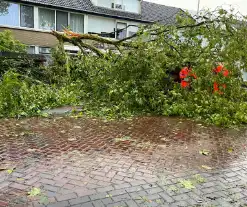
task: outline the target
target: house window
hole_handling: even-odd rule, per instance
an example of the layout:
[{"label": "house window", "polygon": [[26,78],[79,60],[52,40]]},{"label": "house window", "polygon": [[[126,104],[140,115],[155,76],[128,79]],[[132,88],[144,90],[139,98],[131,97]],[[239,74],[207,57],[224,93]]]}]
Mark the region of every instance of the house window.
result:
[{"label": "house window", "polygon": [[123,4],[123,0],[114,0],[112,4],[112,8],[115,9],[121,10],[125,10],[125,6]]},{"label": "house window", "polygon": [[244,82],[246,82],[247,80],[247,72],[243,71],[242,72],[242,77]]},{"label": "house window", "polygon": [[27,46],[27,53],[30,54],[35,54],[35,46]]},{"label": "house window", "polygon": [[129,36],[132,36],[136,34],[136,32],[130,31],[129,32]]},{"label": "house window", "polygon": [[17,4],[10,3],[1,1],[0,4],[0,25],[17,26],[19,26],[19,5]]},{"label": "house window", "polygon": [[39,49],[39,53],[42,54],[51,54],[51,48],[47,47],[40,47]]},{"label": "house window", "polygon": [[127,37],[127,24],[125,23],[119,23],[118,21],[117,26],[117,36],[116,34],[117,39],[123,39]]},{"label": "house window", "polygon": [[110,33],[102,32],[101,32],[100,36],[105,37],[111,38],[115,38],[115,32]]},{"label": "house window", "polygon": [[59,31],[63,31],[65,27],[66,29],[68,26],[68,14],[67,12],[57,11],[56,14],[56,30]]},{"label": "house window", "polygon": [[70,16],[70,27],[73,32],[79,33],[83,33],[84,31],[84,17],[83,15],[71,13]]},{"label": "house window", "polygon": [[21,27],[34,28],[34,10],[33,6],[31,6],[21,5],[20,8],[21,15],[20,16],[20,21],[21,21],[20,23]]},{"label": "house window", "polygon": [[48,30],[55,30],[55,12],[56,11],[47,9],[39,8],[39,9],[39,29]]}]

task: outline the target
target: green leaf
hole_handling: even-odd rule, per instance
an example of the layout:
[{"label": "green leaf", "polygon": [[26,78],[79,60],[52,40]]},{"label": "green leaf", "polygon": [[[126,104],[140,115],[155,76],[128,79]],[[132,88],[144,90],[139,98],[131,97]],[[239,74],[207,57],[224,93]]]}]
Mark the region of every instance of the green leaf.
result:
[{"label": "green leaf", "polygon": [[33,197],[41,194],[41,189],[39,188],[32,188],[31,191],[28,192],[28,195],[31,197]]},{"label": "green leaf", "polygon": [[41,196],[40,200],[40,204],[44,204],[45,205],[49,204],[49,200],[47,196]]},{"label": "green leaf", "polygon": [[187,180],[180,180],[179,182],[181,186],[187,189],[195,189],[195,187],[192,182],[193,181]]},{"label": "green leaf", "polygon": [[203,149],[204,150],[200,150],[199,152],[201,155],[208,156],[210,152],[211,151],[207,150]]},{"label": "green leaf", "polygon": [[8,169],[7,172],[8,174],[12,174],[13,173],[13,169]]},{"label": "green leaf", "polygon": [[206,165],[204,165],[200,166],[204,169],[208,170],[212,170],[212,168]]}]

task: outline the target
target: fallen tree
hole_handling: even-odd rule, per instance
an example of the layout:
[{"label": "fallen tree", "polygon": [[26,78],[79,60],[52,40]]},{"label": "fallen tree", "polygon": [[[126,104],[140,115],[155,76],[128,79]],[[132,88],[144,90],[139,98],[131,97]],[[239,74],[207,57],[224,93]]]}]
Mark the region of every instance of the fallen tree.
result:
[{"label": "fallen tree", "polygon": [[[90,34],[79,34],[66,30],[62,33],[53,31],[52,34],[57,37],[60,43],[57,50],[53,52],[53,64],[45,68],[42,76],[38,76],[36,81],[31,81],[25,76],[9,70],[4,76],[0,86],[0,116],[25,114],[32,115],[39,113],[42,109],[62,105],[83,104],[83,114],[111,117],[121,117],[145,114],[189,117],[220,125],[226,126],[247,123],[247,94],[242,88],[243,81],[240,72],[247,67],[247,56],[245,52],[247,48],[247,30],[245,17],[220,9],[212,12],[207,11],[196,17],[178,16],[176,23],[165,25],[154,24],[141,27],[135,35],[121,40],[112,39]],[[192,69],[197,78],[190,81],[191,88],[182,88],[170,74],[178,73],[188,62],[192,63]],[[82,51],[76,56],[69,56],[64,50],[63,43],[68,43],[78,46]],[[217,62],[223,63],[230,74],[226,77],[220,73],[216,75],[213,71]],[[214,88],[215,81],[219,85],[221,93],[215,93]],[[97,47],[100,44],[108,45],[110,49],[103,50]]]}]

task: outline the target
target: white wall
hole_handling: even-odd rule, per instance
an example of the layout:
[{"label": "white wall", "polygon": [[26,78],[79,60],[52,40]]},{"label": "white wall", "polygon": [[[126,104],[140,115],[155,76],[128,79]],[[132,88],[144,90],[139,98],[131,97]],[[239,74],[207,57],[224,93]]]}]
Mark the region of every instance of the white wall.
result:
[{"label": "white wall", "polygon": [[136,13],[140,13],[140,5],[141,5],[139,0],[92,0],[92,1],[95,5],[103,7],[112,8],[112,3],[121,4],[123,4],[125,7],[125,11],[130,12]]},{"label": "white wall", "polygon": [[98,6],[104,7],[111,8],[111,6],[113,2],[113,0],[98,0],[97,2],[97,6]]},{"label": "white wall", "polygon": [[95,16],[89,15],[88,18],[88,32],[92,32],[96,33],[107,32],[107,33],[114,32],[114,31],[115,26],[116,28],[115,19],[101,17],[99,16]]},{"label": "white wall", "polygon": [[136,13],[140,13],[140,1],[138,0],[123,0],[123,3],[125,7],[125,11]]},{"label": "white wall", "polygon": [[[128,29],[128,31],[132,32],[136,32],[135,33],[138,31],[138,27],[132,26],[130,26]],[[127,23],[128,25],[133,25],[140,26],[141,24],[137,22],[132,22],[128,21]]]},{"label": "white wall", "polygon": [[[97,0],[91,0],[94,5],[97,5],[97,3],[98,1]],[[100,1],[100,0],[99,0]]]},{"label": "white wall", "polygon": [[[98,33],[99,34],[103,32],[110,33],[110,32],[114,32],[114,30],[116,27],[117,22],[126,23],[128,24],[126,25],[140,25],[140,23],[136,22],[129,21],[117,19],[109,18],[107,18],[99,16],[88,15],[88,32]],[[136,32],[138,31],[138,27],[132,26],[127,29],[127,35],[129,35],[129,32]]]}]

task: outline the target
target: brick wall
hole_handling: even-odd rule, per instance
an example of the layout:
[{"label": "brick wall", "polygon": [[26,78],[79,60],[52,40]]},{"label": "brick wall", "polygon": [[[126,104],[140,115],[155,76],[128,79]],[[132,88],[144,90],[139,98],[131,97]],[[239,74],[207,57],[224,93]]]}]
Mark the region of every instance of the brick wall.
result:
[{"label": "brick wall", "polygon": [[58,42],[56,38],[52,35],[47,32],[33,31],[18,29],[10,28],[0,27],[0,32],[4,31],[5,30],[11,30],[15,38],[23,43],[23,44],[40,46],[47,47],[55,47]]}]

